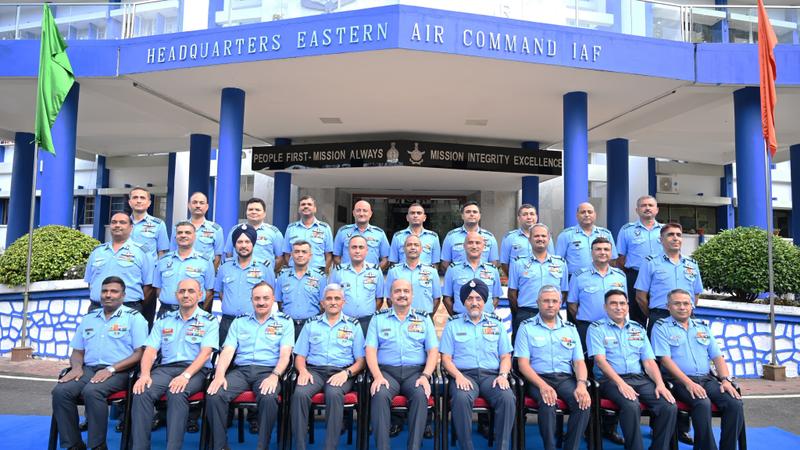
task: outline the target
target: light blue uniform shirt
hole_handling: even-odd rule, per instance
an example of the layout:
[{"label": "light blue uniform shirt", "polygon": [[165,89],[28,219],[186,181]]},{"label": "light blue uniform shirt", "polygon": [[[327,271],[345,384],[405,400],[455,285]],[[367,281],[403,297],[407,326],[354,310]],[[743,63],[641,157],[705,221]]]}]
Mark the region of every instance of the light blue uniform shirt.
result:
[{"label": "light blue uniform shirt", "polygon": [[453,310],[456,315],[467,311],[460,296],[460,291],[461,287],[472,279],[477,278],[483,281],[489,289],[489,294],[486,302],[484,311],[489,314],[494,310],[493,299],[502,297],[502,289],[499,272],[493,265],[487,262],[483,262],[475,269],[467,262],[454,264],[449,266],[445,274],[443,290],[443,295],[452,297],[454,303]]},{"label": "light blue uniform shirt", "polygon": [[[445,261],[449,261],[453,264],[466,261],[466,253],[464,247],[464,242],[468,232],[463,226],[451,230],[446,236],[442,248],[441,260]],[[485,239],[485,244],[481,259],[482,262],[495,261],[499,259],[499,253],[497,241],[492,233],[479,227],[478,232]]]},{"label": "light blue uniform shirt", "polygon": [[683,289],[690,293],[693,301],[696,299],[696,295],[702,292],[703,288],[699,267],[694,259],[681,255],[679,263],[673,263],[666,254],[647,258],[645,263],[641,266],[634,288],[649,293],[649,309],[667,309],[667,296],[670,291],[678,288]]},{"label": "light blue uniform shirt", "polygon": [[[284,255],[284,240],[283,235],[279,229],[273,225],[262,222],[256,230],[257,234],[257,239],[253,246],[253,256],[258,259],[264,261],[269,261],[274,268],[276,257]],[[225,253],[235,257],[235,244],[232,240],[232,236],[235,226],[228,234],[225,245]],[[242,224],[237,225],[239,228]]]},{"label": "light blue uniform shirt", "polygon": [[[242,269],[238,256],[230,258],[220,265],[215,281],[214,290],[222,294],[222,314],[236,316],[253,313],[252,299],[252,288],[263,280],[273,287],[277,286],[272,264],[268,261],[263,261],[252,257],[248,265]],[[277,298],[277,289],[274,290]]]},{"label": "light blue uniform shirt", "polygon": [[[520,228],[508,231],[502,240],[500,252],[500,263],[511,265],[515,259],[532,256],[533,250],[528,237]],[[555,254],[552,238],[548,243],[547,254]]]},{"label": "light blue uniform shirt", "polygon": [[167,233],[166,225],[163,220],[145,213],[144,219],[136,223],[132,215],[130,218],[133,224],[133,228],[130,239],[139,244],[146,253],[148,253],[153,260],[157,260],[157,253],[161,251],[168,251],[170,245]]},{"label": "light blue uniform shirt", "polygon": [[542,322],[539,314],[522,322],[519,328],[514,345],[514,356],[518,358],[525,358],[530,360],[530,364],[534,371],[540,374],[562,373],[573,374],[573,361],[583,360],[583,350],[576,327],[572,323],[563,321],[560,317],[556,316],[556,326],[552,329]]},{"label": "light blue uniform shirt", "polygon": [[302,277],[298,278],[294,268],[288,267],[281,270],[275,285],[275,298],[281,305],[281,311],[285,314],[296,320],[308,319],[320,313],[320,303],[327,281],[324,271],[310,267]]},{"label": "light blue uniform shirt", "polygon": [[365,259],[369,264],[379,265],[381,258],[388,257],[390,252],[390,248],[388,240],[383,230],[376,226],[370,225],[362,232],[356,224],[349,224],[340,228],[336,233],[333,245],[333,255],[341,257],[341,264],[350,263],[350,257],[348,247],[350,238],[357,235],[364,237],[367,241],[368,253]]},{"label": "light blue uniform shirt", "polygon": [[688,376],[702,376],[707,374],[711,371],[710,360],[722,355],[715,338],[707,324],[697,319],[689,318],[689,324],[688,329],[684,329],[673,317],[659,319],[654,327],[652,337],[655,356],[668,356],[675,362],[682,372]]},{"label": "light blue uniform shirt", "polygon": [[[212,262],[216,256],[223,254],[224,246],[225,245],[223,231],[221,226],[209,220],[205,220],[196,230],[196,238],[193,247],[194,251]],[[176,240],[176,226],[173,226],[170,243],[170,250],[176,251],[178,247]]]},{"label": "light blue uniform shirt", "polygon": [[329,283],[337,283],[342,286],[345,297],[345,303],[343,307],[343,313],[350,317],[359,318],[371,315],[376,311],[376,298],[382,298],[384,293],[383,274],[380,269],[370,263],[365,263],[361,272],[357,272],[350,264],[342,264],[332,271],[329,278]]},{"label": "light blue uniform shirt", "polygon": [[[438,264],[441,259],[441,248],[438,234],[431,230],[423,229],[419,237],[421,244],[421,250],[419,258],[421,262],[430,265]],[[398,231],[393,236],[390,248],[389,261],[394,263],[398,263],[405,260],[404,245],[407,238],[413,234],[410,227],[409,228]]]},{"label": "light blue uniform shirt", "polygon": [[[306,227],[301,220],[289,224],[286,230],[283,252],[290,255],[292,250],[292,244],[298,240],[304,240],[310,243],[312,248],[312,257],[309,263],[310,267],[325,268],[326,264],[325,259],[325,253],[333,251],[333,238],[331,228],[327,223],[315,220],[310,227]],[[294,266],[293,258],[289,258],[289,265]]]},{"label": "light blue uniform shirt", "polygon": [[543,263],[533,256],[520,258],[512,261],[509,266],[508,283],[508,288],[518,290],[517,303],[519,307],[527,307],[538,308],[537,303],[538,294],[542,286],[549,285],[556,286],[561,292],[566,292],[568,287],[568,267],[564,259],[556,255],[548,254]]},{"label": "light blue uniform shirt", "polygon": [[492,314],[484,313],[477,324],[473,323],[467,314],[456,315],[447,322],[443,331],[440,344],[440,353],[452,356],[453,362],[459,370],[474,369],[499,370],[501,355],[510,354],[513,350],[509,335],[506,331],[500,318]]},{"label": "light blue uniform shirt", "polygon": [[148,332],[148,325],[146,319],[137,311],[122,305],[107,321],[102,307],[94,310],[84,315],[70,343],[73,349],[84,351],[84,364],[88,366],[104,365],[106,366],[114,364],[127,358],[137,349],[144,345]]},{"label": "light blue uniform shirt", "polygon": [[610,290],[619,290],[627,294],[627,279],[625,273],[619,269],[609,266],[605,276],[601,275],[594,266],[575,274],[570,281],[567,303],[577,303],[579,306],[576,320],[592,322],[605,318],[607,314],[605,310],[605,293]]},{"label": "light blue uniform shirt", "polygon": [[403,279],[411,282],[413,295],[412,306],[415,310],[425,312],[429,314],[433,313],[434,300],[441,297],[442,293],[440,278],[437,270],[432,266],[419,262],[415,268],[411,269],[406,262],[396,264],[389,269],[384,286],[384,298],[391,298],[391,287],[393,282],[398,279]]},{"label": "light blue uniform shirt", "polygon": [[621,228],[619,232],[617,241],[619,254],[625,255],[625,268],[639,269],[644,262],[646,257],[653,255],[659,255],[663,254],[663,248],[660,238],[661,224],[657,222],[654,224],[652,229],[649,230],[639,221],[628,223]]},{"label": "light blue uniform shirt", "polygon": [[326,314],[321,314],[308,321],[301,331],[294,349],[294,354],[306,357],[307,364],[317,366],[347,367],[353,364],[355,360],[365,356],[363,331],[357,320],[340,313],[338,320],[331,326],[328,321]]},{"label": "light blue uniform shirt", "polygon": [[[192,363],[203,347],[209,347],[217,351],[219,342],[219,322],[215,317],[198,306],[188,320],[184,321],[179,310],[169,312],[160,319],[156,320],[144,345],[161,351],[162,359],[160,365],[175,363]],[[212,368],[210,358],[203,365],[207,368]]]},{"label": "light blue uniform shirt", "polygon": [[112,246],[112,242],[108,242],[98,245],[91,253],[87,261],[84,280],[90,285],[90,299],[94,302],[101,302],[102,281],[109,276],[119,276],[125,283],[125,302],[139,301],[143,300],[143,286],[153,284],[154,270],[154,263],[150,255],[142,250],[140,245],[129,239],[115,253]]},{"label": "light blue uniform shirt", "polygon": [[186,259],[181,259],[177,251],[165,253],[158,261],[154,278],[153,287],[160,288],[159,299],[163,304],[177,305],[179,303],[176,294],[180,282],[187,278],[192,278],[198,281],[203,289],[208,290],[213,289],[215,277],[213,263],[204,257],[193,251]]},{"label": "light blue uniform shirt", "polygon": [[255,365],[273,367],[278,363],[281,347],[292,347],[294,343],[294,323],[288,316],[276,310],[270,314],[263,323],[259,323],[254,314],[250,314],[237,318],[232,322],[225,340],[223,347],[232,347],[236,349],[234,363],[238,366],[244,366]]},{"label": "light blue uniform shirt", "polygon": [[438,341],[434,325],[428,314],[411,309],[405,319],[401,321],[392,307],[376,313],[372,319],[368,328],[366,340],[366,346],[377,350],[377,357],[379,365],[399,366],[425,365],[427,358],[427,352],[438,347]]},{"label": "light blue uniform shirt", "polygon": [[583,269],[588,268],[592,265],[591,245],[594,240],[599,237],[604,237],[610,240],[612,247],[612,253],[611,258],[615,260],[618,256],[617,249],[611,232],[607,229],[602,227],[594,226],[590,235],[586,235],[580,226],[574,226],[564,229],[558,236],[556,248],[556,253],[566,260],[571,274],[574,274]]},{"label": "light blue uniform shirt", "polygon": [[[656,359],[644,328],[636,322],[626,319],[625,325],[621,328],[614,323],[610,318],[605,318],[592,323],[589,327],[587,335],[588,356],[604,355],[611,366],[618,375],[633,374],[642,374],[641,362]],[[595,363],[593,371],[597,380],[605,377]]]}]

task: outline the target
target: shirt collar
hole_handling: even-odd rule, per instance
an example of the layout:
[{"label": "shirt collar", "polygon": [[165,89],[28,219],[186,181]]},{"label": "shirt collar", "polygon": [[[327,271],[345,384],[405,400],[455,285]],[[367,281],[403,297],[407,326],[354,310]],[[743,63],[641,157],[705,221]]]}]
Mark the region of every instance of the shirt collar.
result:
[{"label": "shirt collar", "polygon": [[[109,319],[110,320],[116,317],[121,317],[122,313],[122,309],[124,305],[120,305],[111,316]],[[101,308],[97,308],[97,312],[95,315],[95,317],[105,320],[104,315],[104,311],[102,306],[101,304]]]},{"label": "shirt collar", "polygon": [[[646,230],[647,230],[647,227],[642,223],[641,218],[635,222],[637,226]],[[657,229],[660,229],[663,225],[657,221],[655,221],[653,227],[650,231]]]},{"label": "shirt collar", "polygon": [[134,217],[132,213],[130,217],[132,224],[135,224],[143,222],[147,222],[151,221],[152,216],[147,213],[146,212],[142,219],[138,222],[136,222]]},{"label": "shirt collar", "polygon": [[[347,317],[344,313],[340,311],[338,320],[334,323],[333,327],[337,326],[339,323],[347,321]],[[324,311],[319,317],[318,321],[322,323],[328,324],[327,314]]]},{"label": "shirt collar", "polygon": [[[540,314],[538,314],[534,317],[533,322],[535,324],[540,325],[548,329],[550,329],[543,321]],[[557,329],[562,327],[563,326],[563,322],[560,317],[561,316],[556,315],[556,325],[554,329]]]}]

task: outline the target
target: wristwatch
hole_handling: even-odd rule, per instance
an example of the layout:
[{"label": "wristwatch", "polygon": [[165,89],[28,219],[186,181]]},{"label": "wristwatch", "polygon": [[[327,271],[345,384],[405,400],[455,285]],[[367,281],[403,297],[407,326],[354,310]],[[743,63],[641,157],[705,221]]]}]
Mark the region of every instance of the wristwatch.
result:
[{"label": "wristwatch", "polygon": [[192,376],[192,375],[187,372],[183,372],[181,375],[187,380],[190,380]]},{"label": "wristwatch", "polygon": [[586,379],[577,379],[576,381],[581,384],[584,384],[586,387],[590,387],[590,382]]},{"label": "wristwatch", "polygon": [[429,382],[432,380],[432,376],[433,375],[422,372],[421,375],[426,378]]},{"label": "wristwatch", "polygon": [[349,378],[353,376],[353,374],[350,368],[347,368],[345,371],[348,377]]},{"label": "wristwatch", "polygon": [[725,376],[727,377],[723,377],[723,381],[727,381],[732,384],[734,383],[735,377],[729,376]]},{"label": "wristwatch", "polygon": [[112,374],[114,374],[116,371],[115,367],[112,365],[108,365],[110,366],[105,367],[106,370]]},{"label": "wristwatch", "polygon": [[508,377],[509,373],[507,372],[499,372],[498,375],[498,377]]}]

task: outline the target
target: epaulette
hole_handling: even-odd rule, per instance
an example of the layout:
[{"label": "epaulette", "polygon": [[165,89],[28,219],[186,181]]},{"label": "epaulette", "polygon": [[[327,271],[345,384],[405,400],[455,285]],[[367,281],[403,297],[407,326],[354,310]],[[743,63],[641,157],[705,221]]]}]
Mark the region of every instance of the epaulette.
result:
[{"label": "epaulette", "polygon": [[202,311],[199,315],[208,320],[213,320],[214,318],[214,317],[213,313]]},{"label": "epaulette", "polygon": [[449,235],[459,231],[463,228],[454,228],[448,232],[446,236],[450,236]]},{"label": "epaulette", "polygon": [[428,233],[429,233],[438,238],[438,233],[432,230],[423,229],[423,234]]},{"label": "epaulette", "polygon": [[289,316],[284,313],[283,312],[278,310],[274,312],[274,316],[277,318],[285,319],[289,319]]},{"label": "epaulette", "polygon": [[103,243],[101,243],[95,246],[92,251],[93,251],[99,248],[107,245],[110,246],[111,244],[110,240],[109,242]]},{"label": "epaulette", "polygon": [[494,237],[493,233],[488,230],[481,228],[479,231],[479,233],[484,233],[493,237]]},{"label": "epaulette", "polygon": [[231,262],[235,263],[236,259],[235,255],[230,257],[226,257],[223,262],[224,263]]},{"label": "epaulette", "polygon": [[314,267],[311,269],[317,272],[322,275],[325,275],[325,271],[324,268],[316,267]]},{"label": "epaulette", "polygon": [[413,309],[413,313],[424,317],[428,317],[431,315],[428,312],[419,310]]},{"label": "epaulette", "polygon": [[377,264],[365,262],[364,265],[365,265],[365,269],[377,269],[379,266]]},{"label": "epaulette", "polygon": [[320,221],[316,222],[328,228],[331,228],[329,224],[325,222]]},{"label": "epaulette", "polygon": [[527,323],[531,322],[535,320],[536,316],[532,317],[531,317],[525,320],[520,323],[519,327],[521,327]]},{"label": "epaulette", "polygon": [[609,229],[608,231],[608,229],[603,227],[597,226],[597,229],[601,231],[605,232],[609,234],[611,234]]},{"label": "epaulette", "polygon": [[172,256],[174,252],[172,251],[168,252],[167,252],[160,256],[158,258],[159,261],[168,257]]},{"label": "epaulette", "polygon": [[616,267],[610,267],[611,271],[613,272],[617,272],[623,275],[625,275],[625,273],[620,269]]},{"label": "epaulette", "polygon": [[347,321],[354,324],[359,324],[359,320],[356,318],[348,316],[344,316],[346,320]]},{"label": "epaulette", "polygon": [[[528,255],[518,255],[520,256],[516,256],[513,258],[515,262],[518,261],[525,260],[523,259],[528,259],[531,257]],[[555,256],[554,254],[553,256]]]},{"label": "epaulette", "polygon": [[432,265],[430,264],[420,263],[419,266],[422,267],[430,269],[437,269]]},{"label": "epaulette", "polygon": [[142,244],[137,242],[130,239],[125,243],[131,243],[133,247],[138,248],[136,249],[142,250],[143,245]]},{"label": "epaulette", "polygon": [[271,267],[269,266],[273,263],[270,260],[266,259],[263,260],[259,259],[254,259],[253,263],[254,262],[256,264],[261,264],[265,266],[266,267]]},{"label": "epaulette", "polygon": [[393,263],[390,265],[388,270],[391,270],[402,265],[401,261],[396,263]]},{"label": "epaulette", "polygon": [[458,318],[462,317],[462,314],[457,314],[448,318],[448,321],[452,321],[457,319]]},{"label": "epaulette", "polygon": [[393,238],[401,234],[402,233],[409,231],[405,229],[402,230],[397,231],[393,234]]},{"label": "epaulette", "polygon": [[269,228],[273,231],[277,232],[281,232],[280,231],[277,227],[272,224],[269,224]]},{"label": "epaulette", "polygon": [[511,234],[516,232],[519,229],[517,228],[518,229],[513,229],[508,231],[508,232],[505,233],[505,237],[506,236],[512,235]]},{"label": "epaulette", "polygon": [[152,222],[156,223],[157,224],[161,224],[163,222],[160,218],[152,216],[149,216]]},{"label": "epaulette", "polygon": [[588,268],[582,268],[584,269],[579,269],[578,271],[574,273],[573,277],[575,277],[579,276],[584,273],[592,271]]},{"label": "epaulette", "polygon": [[317,315],[312,317],[309,321],[314,321],[318,320],[322,318],[324,314],[319,314]]},{"label": "epaulette", "polygon": [[697,264],[697,262],[694,258],[686,256],[685,255],[684,259],[693,263]]},{"label": "epaulette", "polygon": [[[141,313],[137,310],[129,307],[128,306],[126,310],[123,310],[123,312],[128,314],[132,316],[134,316]],[[123,305],[124,307],[124,304]]]},{"label": "epaulette", "polygon": [[666,318],[662,318],[656,321],[656,325],[662,324],[660,325],[667,324],[667,322]]},{"label": "epaulette", "polygon": [[603,324],[603,322],[601,321],[595,321],[590,324],[590,327],[601,327]]},{"label": "epaulette", "polygon": [[547,255],[553,259],[558,260],[565,261],[565,259],[559,255],[555,254],[549,254]]},{"label": "epaulette", "polygon": [[374,313],[374,315],[380,315],[388,313],[390,310],[390,308],[382,308]]},{"label": "epaulette", "polygon": [[250,315],[247,313],[243,313],[236,316],[235,319],[244,318],[248,317]]},{"label": "epaulette", "polygon": [[222,227],[218,224],[214,222],[211,222],[211,225],[212,229],[217,230],[222,229]]},{"label": "epaulette", "polygon": [[576,325],[569,321],[566,320],[562,322],[563,324],[563,325],[571,327],[576,328]]},{"label": "epaulette", "polygon": [[637,224],[634,222],[629,222],[621,227],[621,231],[622,230],[635,226]]},{"label": "epaulette", "polygon": [[646,257],[645,256],[645,260],[650,261],[652,261],[658,257],[660,255],[650,255]]},{"label": "epaulette", "polygon": [[283,267],[282,267],[279,273],[279,275],[285,272],[290,272],[294,268],[290,266],[285,266]]},{"label": "epaulette", "polygon": [[502,319],[500,317],[493,313],[485,313],[486,317],[492,319],[499,320],[497,321],[502,321]]}]

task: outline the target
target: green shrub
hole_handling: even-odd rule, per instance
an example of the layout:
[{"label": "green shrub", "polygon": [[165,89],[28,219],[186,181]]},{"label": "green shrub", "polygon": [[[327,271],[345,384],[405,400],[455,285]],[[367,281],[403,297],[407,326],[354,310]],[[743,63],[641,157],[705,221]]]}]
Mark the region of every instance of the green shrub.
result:
[{"label": "green shrub", "polygon": [[[767,231],[752,227],[738,227],[720,233],[698,248],[693,255],[699,264],[702,276],[704,287],[720,293],[727,293],[735,296],[736,300],[752,302],[760,294],[768,291]],[[776,237],[773,241],[774,293],[778,295],[800,292],[800,249],[788,242]]]},{"label": "green shrub", "polygon": [[[92,250],[99,242],[77,230],[61,226],[52,225],[34,229],[32,268],[31,269],[31,281],[59,280],[65,279],[64,275],[67,270],[76,266],[84,267]],[[12,286],[17,286],[25,283],[25,276],[28,245],[28,233],[9,246],[0,258],[0,283]],[[70,277],[74,277],[74,270]]]}]

